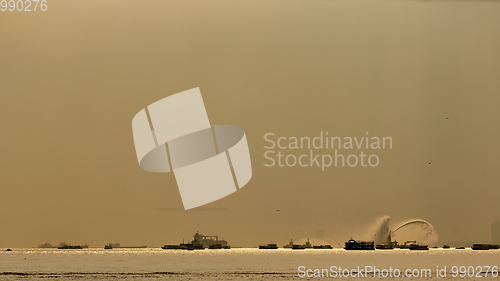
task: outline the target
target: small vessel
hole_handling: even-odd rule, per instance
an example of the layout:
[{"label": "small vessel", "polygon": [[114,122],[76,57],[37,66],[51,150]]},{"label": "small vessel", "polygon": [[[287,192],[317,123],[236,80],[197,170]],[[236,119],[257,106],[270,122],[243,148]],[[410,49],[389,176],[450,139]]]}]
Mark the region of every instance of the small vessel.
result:
[{"label": "small vessel", "polygon": [[461,246],[459,247],[454,248],[456,249],[465,249],[465,247]]},{"label": "small vessel", "polygon": [[327,244],[328,245],[315,245],[314,244],[313,249],[333,249],[333,247],[332,246]]},{"label": "small vessel", "polygon": [[396,239],[395,241],[393,241],[391,242],[391,246],[395,249],[400,248],[400,246],[397,241]]},{"label": "small vessel", "polygon": [[110,244],[106,245],[105,245],[104,249],[113,249],[112,245]]},{"label": "small vessel", "polygon": [[38,245],[38,248],[57,248],[57,247],[52,245],[52,244],[47,242],[47,243],[42,244]]},{"label": "small vessel", "polygon": [[345,245],[344,249],[347,250],[375,250],[375,246],[373,241],[357,241],[351,238],[351,239],[346,242],[345,241]]},{"label": "small vessel", "polygon": [[383,244],[379,244],[381,245],[376,245],[376,249],[379,250],[392,250],[393,248],[394,247],[389,245]]},{"label": "small vessel", "polygon": [[294,244],[291,249],[294,250],[304,250],[305,248],[305,246],[304,245],[300,245]]},{"label": "small vessel", "polygon": [[278,248],[277,244],[273,243],[268,243],[270,244],[263,245],[259,245],[259,249],[278,249]]},{"label": "small vessel", "polygon": [[448,245],[443,245],[443,249],[450,249],[450,246]]},{"label": "small vessel", "polygon": [[294,244],[293,243],[293,239],[291,239],[291,241],[287,244],[282,247],[285,248],[290,248],[291,249],[292,248]]},{"label": "small vessel", "polygon": [[82,246],[76,245],[75,246],[67,244],[68,243],[63,242],[56,248],[61,249],[82,249]]},{"label": "small vessel", "polygon": [[[202,250],[206,248],[213,249],[230,249],[231,247],[226,240],[221,239],[217,236],[206,236],[202,235],[198,232],[192,237],[194,238],[191,243],[185,244],[183,239],[183,243],[178,245],[164,245],[161,249],[172,250]],[[143,246],[144,248],[147,246]],[[139,247],[134,247],[137,248]]]},{"label": "small vessel", "polygon": [[403,245],[399,245],[399,248],[402,249],[409,249],[409,247],[411,244],[418,243],[415,241],[413,241],[409,240],[411,241],[406,241]]},{"label": "small vessel", "polygon": [[74,246],[70,245],[67,245],[63,246],[59,246],[58,249],[82,249],[82,247],[78,245]]},{"label": "small vessel", "polygon": [[422,245],[417,243],[413,243],[409,245],[409,249],[412,250],[429,250],[429,247],[426,245]]},{"label": "small vessel", "polygon": [[473,250],[482,250],[499,249],[500,247],[500,246],[495,244],[474,244],[472,247]]},{"label": "small vessel", "polygon": [[303,244],[304,248],[309,249],[313,248],[313,246],[310,242],[308,237],[307,240],[305,244],[304,245]]},{"label": "small vessel", "polygon": [[219,239],[219,237],[217,236],[207,236],[203,235],[198,232],[192,237],[194,238],[191,243],[195,245],[201,245],[201,247],[205,248],[209,248],[211,245],[220,244],[225,247],[225,246],[229,246],[227,241],[223,239]]},{"label": "small vessel", "polygon": [[4,251],[13,251],[9,248]]},{"label": "small vessel", "polygon": [[112,248],[147,248],[147,246],[146,245],[140,246],[121,246],[121,244],[117,242],[115,243],[109,243],[108,246]]}]

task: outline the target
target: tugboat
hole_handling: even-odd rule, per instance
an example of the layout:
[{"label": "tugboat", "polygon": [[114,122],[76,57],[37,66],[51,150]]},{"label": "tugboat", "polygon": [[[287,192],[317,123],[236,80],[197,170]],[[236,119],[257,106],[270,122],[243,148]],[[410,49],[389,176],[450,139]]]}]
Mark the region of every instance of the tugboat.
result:
[{"label": "tugboat", "polygon": [[374,242],[372,241],[357,241],[351,238],[349,241],[345,242],[345,246],[344,249],[347,250],[375,250]]},{"label": "tugboat", "polygon": [[105,245],[104,249],[113,249],[112,245],[110,244],[106,245]]},{"label": "tugboat", "polygon": [[270,243],[266,245],[259,245],[259,249],[278,249],[278,248],[277,244],[271,243]]}]

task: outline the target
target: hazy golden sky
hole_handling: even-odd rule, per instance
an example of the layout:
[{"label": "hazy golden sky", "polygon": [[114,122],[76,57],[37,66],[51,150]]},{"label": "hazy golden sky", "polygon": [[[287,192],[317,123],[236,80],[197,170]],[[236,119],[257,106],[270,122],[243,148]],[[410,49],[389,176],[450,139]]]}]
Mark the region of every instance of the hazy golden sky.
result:
[{"label": "hazy golden sky", "polygon": [[[46,242],[85,243],[98,248],[110,242],[156,246],[179,242],[197,232],[222,236],[235,246],[253,246],[272,241],[282,244],[293,238],[314,237],[317,229],[326,229],[326,235],[341,242],[362,232],[381,215],[390,215],[395,222],[418,217],[434,224],[442,241],[489,241],[491,221],[500,218],[500,134],[498,130],[500,118],[500,1],[477,1],[243,0],[155,1],[49,0],[47,12],[0,12],[0,181],[0,247],[30,247]],[[245,129],[252,159],[253,178],[243,189],[216,202],[185,212],[173,174],[149,173],[139,168],[134,148],[130,121],[139,110],[163,97],[200,86],[211,124],[235,124]],[[381,161],[377,168],[341,167],[327,169],[264,167],[264,134],[271,132],[279,136],[317,136],[323,130],[334,136],[391,136],[394,149],[378,151]]]}]

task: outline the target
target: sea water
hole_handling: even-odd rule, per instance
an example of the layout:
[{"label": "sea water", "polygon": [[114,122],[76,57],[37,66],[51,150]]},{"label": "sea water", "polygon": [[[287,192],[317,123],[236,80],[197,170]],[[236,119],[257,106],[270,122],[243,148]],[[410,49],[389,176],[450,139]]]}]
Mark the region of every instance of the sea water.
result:
[{"label": "sea water", "polygon": [[[318,278],[301,277],[307,273],[311,276],[316,272],[322,271],[324,279],[400,279],[404,280],[445,279],[456,279],[452,276],[456,271],[458,280],[465,271],[465,279],[480,278],[484,280],[500,280],[490,269],[500,266],[500,250],[481,251],[449,249],[431,249],[427,251],[414,251],[398,249],[392,250],[358,251],[346,251],[342,249],[317,249],[295,250],[288,249],[266,250],[243,248],[189,251],[181,250],[165,250],[158,248],[134,249],[113,249],[109,250],[88,248],[81,250],[35,249],[14,249],[0,252],[0,280],[159,280],[295,280],[313,280]],[[399,270],[403,276],[395,277],[379,275],[353,276],[362,269],[370,268],[382,270]],[[405,271],[410,269],[412,273],[418,273],[430,268],[431,276],[405,276]],[[437,277],[437,270],[441,270],[441,277]]]}]

